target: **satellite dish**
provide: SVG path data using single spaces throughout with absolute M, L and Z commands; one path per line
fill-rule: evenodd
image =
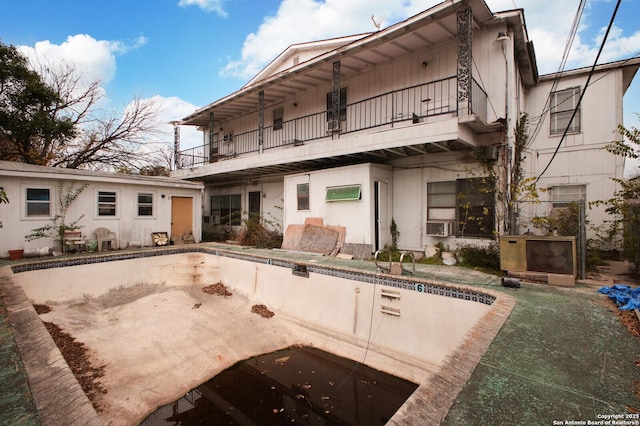
M 373 23 L 377 30 L 380 30 L 381 25 L 385 18 L 383 17 L 380 18 L 377 22 L 374 15 L 371 15 L 371 19 Z

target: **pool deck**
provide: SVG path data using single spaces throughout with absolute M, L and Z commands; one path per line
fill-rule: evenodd
M 473 332 L 469 348 L 463 346 L 447 360 L 448 366 L 421 387 L 401 410 L 407 410 L 389 424 L 549 424 L 606 420 L 608 415 L 623 416 L 616 419 L 636 422 L 640 411 L 640 369 L 640 339 L 631 335 L 615 316 L 613 305 L 595 290 L 600 286 L 613 284 L 608 281 L 583 281 L 573 288 L 563 288 L 525 282 L 520 289 L 501 288 L 499 278 L 464 268 L 417 264 L 416 276 L 450 283 L 484 288 L 505 293 L 515 299 L 515 306 L 497 314 L 510 315 L 499 331 L 489 324 L 480 324 Z M 6 276 L 0 275 L 0 288 L 4 294 L 2 300 L 8 309 L 15 341 L 21 349 L 20 359 L 12 363 L 2 362 L 16 353 L 16 349 L 0 352 L 0 377 L 4 377 L 6 365 L 16 364 L 16 382 L 24 381 L 24 366 L 29 374 L 28 386 L 35 397 L 35 405 L 25 396 L 24 384 L 13 389 L 0 389 L 0 409 L 11 405 L 12 410 L 0 410 L 0 424 L 101 424 L 100 419 L 61 358 L 45 328 L 21 290 L 8 285 Z M 225 247 L 260 256 L 264 254 L 343 268 L 376 271 L 372 262 L 322 257 L 299 253 Z M 53 375 L 62 377 L 61 387 L 66 390 L 65 400 L 72 403 L 60 403 L 60 393 L 53 391 L 45 380 Z M 439 413 L 426 412 L 423 406 L 440 406 Z M 21 398 L 11 398 L 14 393 L 20 393 Z M 11 344 L 5 338 L 0 344 Z M 24 408 L 16 408 L 19 402 Z

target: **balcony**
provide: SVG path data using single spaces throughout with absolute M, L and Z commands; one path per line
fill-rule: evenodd
M 197 147 L 181 151 L 177 163 L 179 169 L 190 169 L 243 155 L 262 152 L 291 145 L 299 145 L 325 138 L 333 138 L 352 133 L 364 131 L 384 126 L 391 127 L 423 122 L 426 118 L 449 114 L 458 116 L 471 117 L 470 123 L 487 123 L 487 94 L 473 79 L 468 101 L 458 102 L 458 80 L 454 76 L 392 91 L 355 102 L 342 107 L 339 120 L 330 120 L 332 114 L 325 110 L 283 122 L 281 128 L 275 129 L 271 126 L 264 127 L 262 133 L 262 143 L 260 143 L 260 129 L 256 128 L 245 132 L 224 135 L 214 134 L 213 142 Z

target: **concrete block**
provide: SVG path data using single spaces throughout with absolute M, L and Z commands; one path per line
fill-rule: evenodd
M 307 217 L 309 218 L 305 218 L 305 225 L 323 226 L 323 218 L 315 218 Z
M 566 287 L 575 287 L 575 279 L 573 275 L 563 274 L 559 274 L 547 273 L 547 283 L 551 285 Z

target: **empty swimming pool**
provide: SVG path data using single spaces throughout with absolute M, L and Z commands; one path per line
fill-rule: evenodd
M 160 250 L 77 260 L 17 268 L 11 279 L 22 287 L 31 302 L 51 304 L 53 310 L 41 319 L 56 323 L 88 347 L 96 362 L 105 366 L 104 385 L 107 391 L 98 402 L 102 409 L 100 416 L 115 425 L 135 423 L 159 406 L 173 401 L 239 361 L 294 345 L 305 345 L 358 361 L 366 354 L 366 365 L 422 385 L 395 416 L 414 416 L 416 409 L 404 409 L 424 396 L 428 382 L 451 365 L 453 355 L 457 361 L 471 355 L 471 364 L 489 343 L 477 333 L 478 326 L 494 322 L 495 333 L 508 314 L 498 295 L 491 292 L 416 279 L 317 265 L 311 261 L 289 260 L 283 253 L 259 255 L 230 250 L 197 248 Z M 203 293 L 202 287 L 216 282 L 224 283 L 233 293 L 229 298 Z M 251 305 L 266 304 L 276 315 L 272 318 L 263 318 L 251 312 Z M 467 355 L 472 345 L 479 345 L 480 350 Z M 428 410 L 428 401 L 420 400 L 420 406 Z

